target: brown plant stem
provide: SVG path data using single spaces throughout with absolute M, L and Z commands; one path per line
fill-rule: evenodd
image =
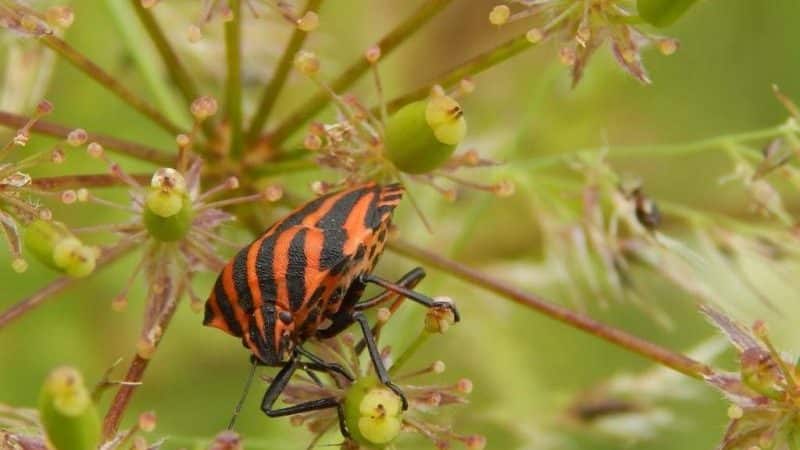
M 551 302 L 536 295 L 525 292 L 467 266 L 401 240 L 395 240 L 388 244 L 390 249 L 399 254 L 426 264 L 465 281 L 472 285 L 481 287 L 500 296 L 537 311 L 551 318 L 588 333 L 693 378 L 702 379 L 704 375 L 711 375 L 714 371 L 707 365 L 611 326 L 597 321 L 587 316 Z
M 504 61 L 516 55 L 526 49 L 534 45 L 522 36 L 510 40 L 490 50 L 473 57 L 435 77 L 431 83 L 412 91 L 397 97 L 386 104 L 387 111 L 391 113 L 410 103 L 428 97 L 431 85 L 440 85 L 445 88 L 451 87 L 463 79 L 475 75 Z M 379 111 L 377 107 L 372 110 L 375 114 Z
M 381 50 L 383 57 L 387 56 L 447 6 L 453 0 L 425 0 L 418 9 L 376 43 Z M 331 98 L 328 92 L 319 92 L 268 134 L 271 143 L 276 147 L 289 137 L 303 125 L 319 113 L 329 102 Z M 361 56 L 353 63 L 338 77 L 330 85 L 331 90 L 338 93 L 347 89 L 365 73 L 370 69 L 371 65 L 365 57 Z
M 149 161 L 161 165 L 166 165 L 174 163 L 174 157 L 163 150 L 153 148 L 134 142 L 96 133 L 88 133 L 88 142 L 93 141 L 112 151 L 139 159 Z M 75 129 L 46 121 L 37 120 L 31 128 L 32 132 L 62 139 L 66 139 L 68 134 Z M 5 126 L 11 128 L 22 128 L 30 119 L 28 117 L 0 110 L 0 126 Z
M 243 123 L 242 100 L 241 41 L 241 23 L 242 9 L 241 0 L 228 0 L 233 16 L 232 20 L 226 22 L 224 27 L 227 69 L 226 90 L 226 111 L 230 129 L 230 155 L 234 158 L 240 157 L 243 152 Z
M 0 313 L 0 329 L 42 304 L 46 301 L 54 299 L 55 295 L 67 289 L 85 278 L 61 277 L 42 288 L 33 294 Z M 113 262 L 117 260 L 133 248 L 133 244 L 128 243 L 117 246 L 104 252 L 97 261 L 97 269 L 90 276 L 96 274 L 99 270 L 108 266 Z
M 295 56 L 297 52 L 301 49 L 309 34 L 309 32 L 304 31 L 296 27 L 269 82 L 265 87 L 257 110 L 252 119 L 245 139 L 246 143 L 252 143 L 258 139 L 261 130 L 268 119 L 288 77 L 292 69 Z M 303 13 L 314 12 L 318 11 L 323 0 L 309 0 Z
M 31 183 L 34 187 L 45 190 L 56 190 L 86 188 L 123 187 L 128 187 L 127 183 L 116 176 L 111 174 L 84 174 L 82 175 L 69 175 L 49 177 L 38 177 L 33 179 Z M 131 174 L 130 177 L 143 185 L 148 185 L 152 176 L 149 174 Z
M 132 361 L 125 376 L 124 383 L 120 385 L 103 420 L 103 440 L 108 441 L 113 439 L 118 430 L 123 416 L 133 394 L 140 385 L 147 367 L 154 354 L 145 357 L 137 352 Z M 163 305 L 152 327 L 159 330 L 153 343 L 154 352 L 173 317 L 180 299 L 183 293 L 184 286 L 164 288 L 161 293 L 154 293 L 150 301 L 158 301 L 157 296 L 162 296 Z
M 53 35 L 45 35 L 39 38 L 45 45 L 64 58 L 77 68 L 109 90 L 131 106 L 173 135 L 179 134 L 183 131 L 163 115 L 153 106 L 129 90 L 112 76 L 60 38 Z

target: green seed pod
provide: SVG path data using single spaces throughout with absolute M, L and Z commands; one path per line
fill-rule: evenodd
M 150 188 L 145 197 L 145 207 L 143 215 L 144 224 L 152 236 L 162 241 L 170 242 L 182 239 L 190 229 L 193 217 L 192 204 L 187 194 L 184 178 L 179 172 L 169 168 L 162 168 L 155 173 L 152 179 Z
M 93 248 L 84 244 L 61 222 L 36 219 L 26 227 L 24 240 L 26 249 L 44 264 L 51 268 L 68 274 L 74 277 L 84 277 L 92 273 L 95 268 L 97 255 Z
M 386 125 L 385 140 L 385 154 L 399 170 L 414 174 L 425 173 L 435 169 L 448 160 L 465 136 L 467 129 L 466 121 L 459 103 L 452 98 L 444 95 L 437 95 L 425 100 L 419 101 L 406 105 L 389 118 Z
M 637 6 L 640 17 L 649 23 L 658 27 L 666 27 L 672 24 L 680 18 L 697 0 L 638 0 Z
M 400 433 L 402 426 L 402 401 L 395 393 L 381 385 L 375 377 L 367 377 L 359 380 L 348 388 L 344 401 L 345 422 L 353 440 L 359 444 L 367 447 L 381 449 L 391 443 Z
M 39 404 L 41 420 L 49 440 L 57 450 L 83 450 L 97 448 L 100 438 L 100 420 L 81 375 L 76 369 L 69 367 L 60 367 L 51 372 L 45 381 L 41 392 Z

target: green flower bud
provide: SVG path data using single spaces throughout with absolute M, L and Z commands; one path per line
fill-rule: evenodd
M 86 245 L 71 233 L 69 229 L 61 222 L 36 219 L 28 225 L 25 231 L 24 241 L 27 250 L 45 265 L 74 277 L 84 277 L 92 273 L 96 265 L 97 254 L 94 248 Z
M 402 401 L 395 393 L 381 385 L 374 377 L 367 377 L 359 380 L 348 388 L 344 401 L 345 421 L 352 438 L 358 444 L 372 448 L 383 448 L 394 440 L 400 433 L 402 426 Z
M 80 374 L 76 369 L 69 367 L 62 367 L 54 370 L 46 379 L 40 396 L 39 406 L 42 424 L 53 447 L 59 450 L 83 450 L 97 448 L 100 438 L 100 421 L 87 389 Z
M 143 216 L 144 224 L 152 236 L 162 241 L 170 242 L 182 239 L 190 229 L 193 217 L 192 204 L 186 192 L 186 185 L 183 176 L 174 169 L 162 168 L 157 171 L 152 178 L 151 185 L 145 197 L 145 208 Z
M 659 27 L 665 27 L 671 25 L 681 17 L 697 0 L 638 0 L 637 7 L 640 17 L 652 25 Z
M 425 173 L 437 168 L 450 158 L 456 147 L 466 135 L 467 127 L 461 106 L 452 98 L 445 95 L 436 95 L 431 98 L 406 105 L 389 118 L 386 125 L 385 142 L 385 153 L 398 169 L 408 173 Z

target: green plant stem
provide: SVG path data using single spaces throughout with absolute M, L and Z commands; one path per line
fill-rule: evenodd
M 77 283 L 86 280 L 86 278 L 74 278 L 65 276 L 57 279 L 28 297 L 13 305 L 0 314 L 0 330 L 13 321 L 49 300 L 55 299 L 57 294 L 71 287 Z M 93 276 L 103 268 L 107 267 L 120 258 L 125 255 L 133 248 L 133 244 L 127 243 L 115 247 L 104 252 L 97 261 L 97 269 L 89 276 Z
M 249 170 L 249 175 L 255 178 L 292 174 L 307 171 L 319 170 L 320 168 L 312 159 L 295 159 L 291 160 L 270 162 L 253 166 Z
M 71 63 L 74 66 L 116 95 L 122 100 L 147 117 L 166 131 L 173 135 L 179 134 L 183 131 L 163 115 L 153 106 L 129 90 L 113 77 L 82 54 L 61 39 L 53 35 L 45 35 L 40 38 L 41 42 Z
M 242 128 L 243 124 L 242 113 L 241 46 L 241 0 L 229 0 L 229 5 L 233 14 L 233 18 L 225 24 L 225 40 L 227 69 L 226 92 L 226 110 L 230 128 L 230 155 L 234 158 L 238 158 L 242 155 L 243 149 Z
M 383 37 L 376 45 L 381 49 L 383 57 L 387 56 L 454 0 L 425 0 L 421 6 L 405 20 Z M 332 100 L 327 92 L 319 92 L 268 134 L 271 142 L 276 147 L 319 113 Z M 365 57 L 361 56 L 330 84 L 331 91 L 339 93 L 348 88 L 370 69 L 371 65 Z
M 446 71 L 437 77 L 429 84 L 395 98 L 387 103 L 386 108 L 391 113 L 410 103 L 428 96 L 432 85 L 440 85 L 445 88 L 452 86 L 465 78 L 475 75 L 504 61 L 518 54 L 524 50 L 534 45 L 523 36 L 509 40 L 497 47 L 476 56 Z M 374 108 L 372 113 L 377 113 L 378 108 Z
M 653 145 L 615 146 L 592 149 L 581 149 L 544 156 L 538 156 L 517 160 L 512 163 L 517 168 L 531 170 L 548 168 L 561 163 L 566 158 L 584 154 L 591 154 L 607 150 L 609 157 L 652 156 L 677 156 L 691 154 L 714 149 L 728 150 L 732 145 L 778 137 L 793 133 L 800 133 L 800 127 L 794 119 L 789 120 L 776 126 L 739 133 L 717 136 L 706 139 L 681 144 Z
M 96 142 L 108 149 L 127 156 L 161 165 L 173 164 L 175 157 L 163 150 L 153 148 L 134 142 L 96 133 L 88 133 L 88 142 Z M 61 139 L 66 139 L 69 133 L 76 129 L 38 119 L 31 128 L 32 132 Z M 0 111 L 0 126 L 19 129 L 29 122 L 30 118 L 25 116 L 3 111 Z
M 143 6 L 141 0 L 129 0 L 133 7 L 138 17 L 156 48 L 171 79 L 175 84 L 185 101 L 188 108 L 191 103 L 200 96 L 197 86 L 168 40 L 162 29 L 151 12 Z M 216 133 L 213 118 L 208 118 L 202 122 L 202 129 L 207 139 L 212 139 Z
M 421 346 L 429 340 L 431 333 L 423 329 L 417 337 L 401 355 L 397 359 L 389 369 L 390 375 L 395 375 L 400 368 L 418 351 Z
M 291 71 L 296 53 L 302 48 L 309 34 L 299 28 L 295 28 L 291 37 L 270 80 L 264 89 L 258 108 L 251 121 L 248 132 L 246 134 L 246 142 L 251 143 L 257 140 L 264 125 L 268 119 Z M 309 0 L 309 1 L 303 14 L 310 12 L 318 12 L 323 0 Z
M 706 375 L 712 374 L 713 370 L 707 365 L 643 339 L 546 300 L 536 295 L 527 293 L 472 268 L 401 240 L 394 240 L 387 245 L 394 252 L 420 262 L 463 280 L 474 286 L 478 286 L 502 297 L 537 311 L 549 317 L 585 332 L 691 377 L 701 379 Z
M 170 120 L 184 128 L 190 124 L 188 110 L 179 99 L 168 80 L 162 76 L 162 67 L 154 48 L 146 42 L 150 39 L 141 23 L 130 19 L 132 15 L 136 14 L 135 5 L 131 5 L 128 0 L 103 0 L 112 18 L 115 22 L 115 27 L 119 32 L 119 40 L 127 47 L 139 71 L 154 97 L 156 105 Z M 132 2 L 140 6 L 142 2 Z

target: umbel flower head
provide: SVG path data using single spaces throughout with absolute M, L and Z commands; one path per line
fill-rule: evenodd
M 662 54 L 670 55 L 678 49 L 677 40 L 651 34 L 635 24 L 638 17 L 637 6 L 635 0 L 507 0 L 505 4 L 496 5 L 489 15 L 489 22 L 499 26 L 516 20 L 529 19 L 536 24 L 527 31 L 526 37 L 530 42 L 535 44 L 551 38 L 559 40 L 559 57 L 562 63 L 571 67 L 573 84 L 579 83 L 589 58 L 608 40 L 614 56 L 620 66 L 639 81 L 649 83 L 650 79 L 642 63 L 641 52 L 642 47 L 648 44 L 655 44 Z
M 800 389 L 798 385 L 800 378 L 796 364 L 775 348 L 769 338 L 765 324 L 759 320 L 748 330 L 723 313 L 707 305 L 701 309 L 709 319 L 723 331 L 738 352 L 740 363 L 740 373 L 719 372 L 706 376 L 706 381 L 719 390 L 732 404 L 727 411 L 730 421 L 719 447 L 720 450 L 747 450 L 756 449 L 793 450 L 800 444 Z
M 458 99 L 472 92 L 475 88 L 473 82 L 465 79 L 449 92 L 437 85 L 432 89 L 428 98 L 410 103 L 390 114 L 383 101 L 382 87 L 378 73 L 378 65 L 381 55 L 380 47 L 374 46 L 363 54 L 373 70 L 379 106 L 371 110 L 353 95 L 341 95 L 333 91 L 320 77 L 320 62 L 314 53 L 306 51 L 299 52 L 295 60 L 296 69 L 307 76 L 331 97 L 336 108 L 337 120 L 332 123 L 315 122 L 311 125 L 304 141 L 305 147 L 316 154 L 318 164 L 338 170 L 346 174 L 343 183 L 359 183 L 368 180 L 402 180 L 406 177 L 433 187 L 449 198 L 455 197 L 454 185 L 487 191 L 500 195 L 510 195 L 514 188 L 507 182 L 485 184 L 459 177 L 453 173 L 462 168 L 477 168 L 497 165 L 494 161 L 482 158 L 473 149 L 455 155 L 457 146 L 466 138 L 467 122 Z M 445 182 L 451 186 L 445 186 L 440 183 Z
M 421 385 L 412 381 L 425 375 L 441 375 L 445 370 L 445 362 L 436 361 L 422 369 L 405 372 L 399 370 L 430 336 L 445 332 L 453 321 L 452 311 L 443 309 L 430 309 L 426 315 L 424 325 L 415 341 L 394 361 L 390 346 L 383 347 L 381 355 L 394 380 L 407 397 L 409 407 L 407 411 L 402 411 L 402 401 L 394 392 L 380 384 L 369 361 L 364 362 L 360 356 L 364 348 L 364 342 L 357 342 L 353 334 L 346 333 L 331 339 L 312 342 L 318 354 L 328 361 L 341 361 L 348 372 L 354 375 L 354 380 L 349 380 L 337 374 L 331 374 L 330 379 L 310 375 L 297 375 L 283 391 L 284 401 L 289 405 L 326 397 L 340 398 L 344 419 L 344 433 L 349 435 L 341 445 L 342 449 L 383 448 L 390 444 L 404 432 L 417 433 L 431 440 L 437 449 L 449 449 L 453 441 L 460 442 L 469 450 L 482 450 L 485 445 L 485 437 L 478 435 L 462 435 L 453 431 L 450 426 L 438 423 L 435 418 L 441 407 L 467 403 L 466 396 L 473 390 L 472 382 L 464 377 L 453 384 Z M 310 446 L 316 445 L 328 431 L 337 427 L 339 419 L 336 409 L 325 409 L 290 417 L 292 424 L 298 426 L 305 425 L 315 436 Z M 377 314 L 378 322 L 372 331 L 379 339 L 380 331 L 400 304 L 398 300 L 391 308 L 381 308 Z
M 188 153 L 189 138 L 180 135 L 177 140 L 181 149 L 177 169 L 165 167 L 155 171 L 148 185 L 144 185 L 106 157 L 102 147 L 95 142 L 88 145 L 89 154 L 103 160 L 109 165 L 111 174 L 130 186 L 131 203 L 127 205 L 116 204 L 98 197 L 84 189 L 64 192 L 61 197 L 65 202 L 86 201 L 130 212 L 130 219 L 121 223 L 78 228 L 75 232 L 112 232 L 122 237 L 109 251 L 124 247 L 141 247 L 143 254 L 122 291 L 114 300 L 112 306 L 116 310 L 123 310 L 127 304 L 127 294 L 136 278 L 143 272 L 148 287 L 144 329 L 137 349 L 140 357 L 147 359 L 153 352 L 162 332 L 162 320 L 170 316 L 183 293 L 187 294 L 195 311 L 202 310 L 202 300 L 192 290 L 192 280 L 196 273 L 207 270 L 216 273 L 225 263 L 218 255 L 218 246 L 240 247 L 218 235 L 218 228 L 234 218 L 221 207 L 271 198 L 262 193 L 213 201 L 214 197 L 237 188 L 239 184 L 235 177 L 230 177 L 208 191 L 202 191 L 200 187 L 202 160 Z

